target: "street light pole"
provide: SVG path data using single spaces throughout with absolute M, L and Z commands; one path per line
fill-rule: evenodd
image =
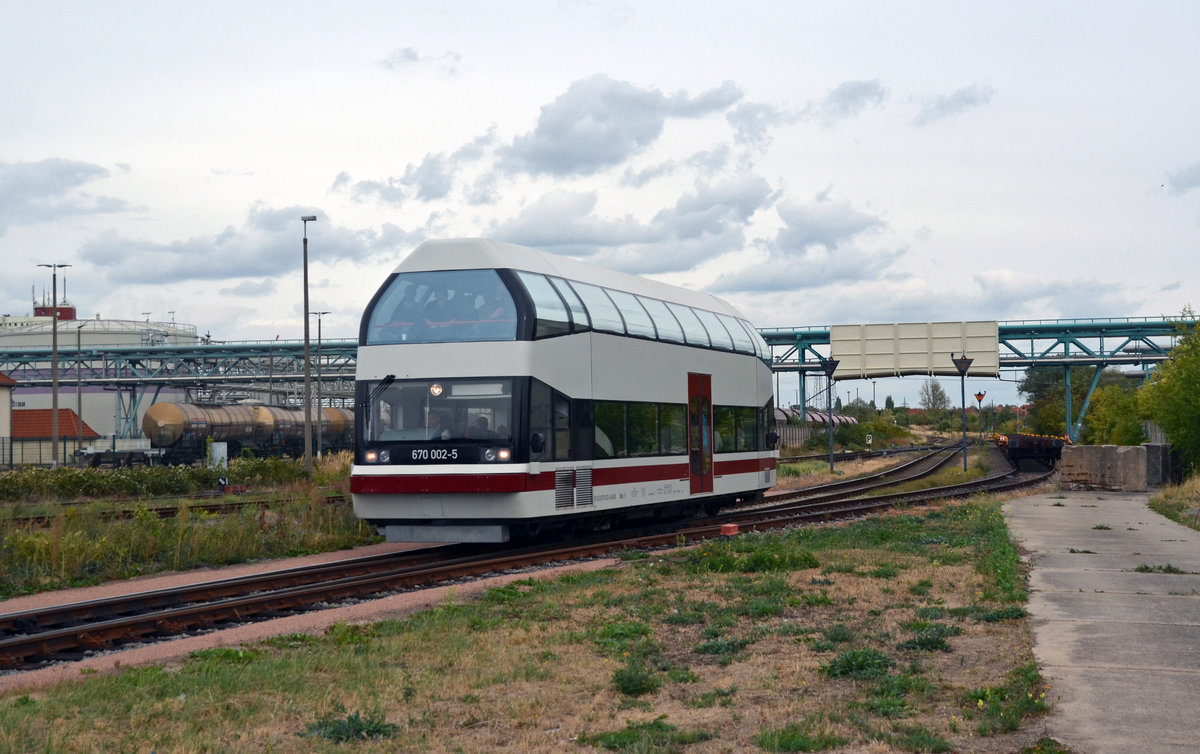
M 77 451 L 82 448 L 83 433 L 82 424 L 82 377 L 81 379 L 82 364 L 81 331 L 86 325 L 86 323 L 81 323 L 77 325 L 77 353 L 76 376 L 77 410 Z
M 304 455 L 306 474 L 311 477 L 312 473 L 312 428 L 311 405 L 311 376 L 309 314 L 308 257 L 307 222 L 316 221 L 317 217 L 312 215 L 300 217 L 303 224 L 303 293 L 304 327 Z
M 956 359 L 951 353 L 951 358 L 960 375 L 961 402 L 962 410 L 962 441 L 963 469 L 964 475 L 967 471 L 967 454 L 966 431 L 965 396 L 965 375 L 974 359 L 966 357 L 965 353 Z
M 319 460 L 322 456 L 322 437 L 323 415 L 322 392 L 322 351 L 321 347 L 322 341 L 322 316 L 331 313 L 328 311 L 310 312 L 318 318 L 317 372 L 317 430 L 316 455 Z
M 834 474 L 833 431 L 833 410 L 832 406 L 833 384 L 833 375 L 839 362 L 838 360 L 828 359 L 821 362 L 822 368 L 826 375 L 828 380 L 827 393 L 827 415 L 829 460 L 830 472 Z
M 52 269 L 52 420 L 51 424 L 52 444 L 52 466 L 56 468 L 59 464 L 59 430 L 58 397 L 59 382 L 58 375 L 57 326 L 57 294 L 56 285 L 57 269 L 73 266 L 69 264 L 55 263 L 57 264 L 38 264 L 39 267 L 44 267 Z

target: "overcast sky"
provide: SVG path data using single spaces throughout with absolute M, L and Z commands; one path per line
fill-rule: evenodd
M 222 340 L 302 336 L 301 216 L 309 214 L 311 310 L 330 310 L 322 328 L 328 337 L 354 337 L 363 306 L 390 270 L 426 238 L 482 236 L 530 245 L 725 296 L 759 327 L 984 319 L 1171 316 L 1196 303 L 1200 270 L 1200 2 L 1053 2 L 550 2 L 0 2 L 0 313 L 28 314 L 51 280 L 38 263 L 65 263 L 66 294 L 82 316 L 186 321 Z M 878 392 L 916 396 L 918 379 Z M 995 383 L 988 397 L 1015 399 L 1011 385 Z

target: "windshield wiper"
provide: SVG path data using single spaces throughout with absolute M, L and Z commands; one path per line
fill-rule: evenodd
M 396 378 L 394 374 L 390 374 L 385 376 L 377 386 L 370 393 L 367 400 L 366 407 L 373 405 L 387 388 L 394 382 Z

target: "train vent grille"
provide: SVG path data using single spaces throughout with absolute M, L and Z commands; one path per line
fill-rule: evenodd
M 555 474 L 555 509 L 571 508 L 575 506 L 574 495 L 575 471 L 571 469 L 558 469 Z
M 576 506 L 593 506 L 592 470 L 591 468 L 576 469 Z

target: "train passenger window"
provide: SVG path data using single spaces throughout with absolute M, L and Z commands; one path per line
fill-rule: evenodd
M 625 326 L 621 314 L 602 288 L 581 282 L 573 281 L 569 284 L 578 294 L 586 306 L 594 330 L 625 334 Z
M 761 450 L 769 450 L 766 435 L 774 429 L 775 419 L 775 415 L 773 398 L 767 401 L 766 405 L 759 410 L 758 431 L 756 449 Z
M 638 296 L 637 300 L 642 304 L 651 317 L 657 330 L 658 339 L 678 343 L 685 343 L 683 331 L 675 317 L 671 313 L 664 302 L 654 299 Z
M 550 277 L 551 282 L 567 304 L 571 314 L 573 330 L 577 332 L 590 329 L 591 325 L 586 308 L 576 293 L 564 279 Z
M 596 458 L 622 457 L 627 455 L 625 440 L 625 404 L 619 402 L 597 401 L 594 405 L 595 433 L 594 454 Z
M 552 408 L 551 389 L 545 384 L 534 379 L 531 384 L 530 401 L 530 438 L 526 438 L 526 443 L 536 434 L 540 434 L 543 439 L 543 449 L 541 453 L 534 453 L 531 447 L 530 456 L 530 461 L 548 460 L 553 457 L 553 441 Z
M 626 331 L 630 335 L 652 338 L 656 338 L 657 334 L 651 317 L 639 303 L 636 297 L 629 293 L 606 289 L 608 294 L 622 314 L 626 327 Z
M 553 398 L 554 446 L 554 459 L 559 460 L 568 460 L 572 459 L 571 436 L 572 438 L 570 403 L 565 396 L 555 392 Z
M 696 316 L 700 319 L 708 333 L 714 347 L 725 350 L 733 350 L 733 342 L 731 337 L 714 313 L 704 310 L 695 309 Z
M 627 407 L 627 425 L 629 452 L 629 456 L 640 456 L 657 455 L 659 451 L 658 422 L 658 404 L 646 403 L 630 403 Z
M 681 455 L 687 453 L 687 417 L 685 404 L 661 404 L 659 408 L 660 446 L 662 454 L 672 455 L 677 454 Z
M 707 347 L 711 344 L 706 330 L 692 309 L 683 305 L 667 302 L 666 305 L 676 317 L 683 329 L 687 344 L 691 345 Z
M 715 406 L 713 410 L 714 441 L 714 452 L 731 452 L 735 450 L 736 434 L 736 408 L 727 406 Z
M 755 354 L 755 349 L 754 344 L 740 324 L 736 319 L 727 315 L 722 315 L 718 314 L 717 316 L 731 336 L 733 340 L 735 350 L 742 353 Z
M 536 311 L 535 338 L 543 338 L 570 332 L 570 321 L 566 306 L 554 288 L 544 276 L 517 270 L 517 275 L 524 285 L 534 303 Z
M 758 410 L 752 407 L 736 407 L 736 433 L 735 446 L 737 451 L 752 451 L 757 450 L 758 433 L 757 426 Z
M 754 345 L 756 354 L 762 359 L 770 364 L 771 358 L 770 348 L 766 343 L 759 332 L 748 322 L 740 319 L 739 322 L 749 335 Z

